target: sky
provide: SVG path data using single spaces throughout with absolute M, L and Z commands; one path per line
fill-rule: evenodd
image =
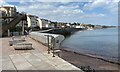
M 112 25 L 117 26 L 118 24 L 118 1 L 120 0 L 65 0 L 67 1 L 63 0 L 55 0 L 57 1 L 49 0 L 45 0 L 47 1 L 41 0 L 29 0 L 29 2 L 24 0 L 0 0 L 0 7 L 1 5 L 6 6 L 16 6 L 18 12 L 26 12 L 26 13 L 38 16 L 40 18 L 42 18 L 47 19 L 52 21 L 73 23 L 74 22 L 90 24 L 99 25 L 107 25 L 111 26 Z

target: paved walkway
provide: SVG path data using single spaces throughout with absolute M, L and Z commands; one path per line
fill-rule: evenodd
M 27 41 L 32 43 L 33 44 L 33 48 L 35 49 L 31 50 L 14 50 L 13 46 L 9 46 L 9 40 L 10 42 L 11 38 L 2 38 L 0 39 L 0 43 L 2 43 L 2 47 L 0 47 L 0 51 L 2 48 L 2 70 L 79 70 L 79 72 L 83 72 L 80 69 L 67 62 L 59 57 L 58 56 L 52 57 L 52 52 L 51 54 L 47 54 L 47 47 L 28 37 L 26 39 Z

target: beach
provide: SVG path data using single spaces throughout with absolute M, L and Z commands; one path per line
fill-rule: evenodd
M 95 70 L 96 71 L 104 72 L 105 71 L 116 72 L 120 72 L 118 71 L 120 68 L 119 69 L 120 65 L 108 62 L 106 62 L 106 61 L 95 58 L 85 55 L 78 53 L 80 54 L 70 51 L 66 50 L 62 50 L 61 54 L 61 58 L 62 58 L 72 64 L 80 68 L 82 67 L 80 66 L 86 66 L 84 67 L 90 66 L 90 68 Z

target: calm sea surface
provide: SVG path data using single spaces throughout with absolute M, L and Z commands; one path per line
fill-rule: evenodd
M 80 32 L 82 31 L 77 32 L 73 35 L 72 35 L 64 40 L 61 46 L 64 48 L 74 51 L 77 51 L 75 52 L 86 54 L 95 56 L 111 60 L 117 60 L 118 54 L 118 29 L 116 28 L 111 28 L 107 29 L 102 29 L 96 30 L 84 31 Z

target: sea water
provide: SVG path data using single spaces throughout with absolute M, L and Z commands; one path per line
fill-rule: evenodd
M 66 49 L 67 49 L 80 53 L 89 55 L 99 57 L 104 59 L 113 60 L 117 61 L 118 57 L 118 28 L 109 28 L 105 29 L 91 30 L 84 31 L 81 31 L 77 32 L 69 37 L 66 38 L 63 42 L 61 46 L 62 47 Z

